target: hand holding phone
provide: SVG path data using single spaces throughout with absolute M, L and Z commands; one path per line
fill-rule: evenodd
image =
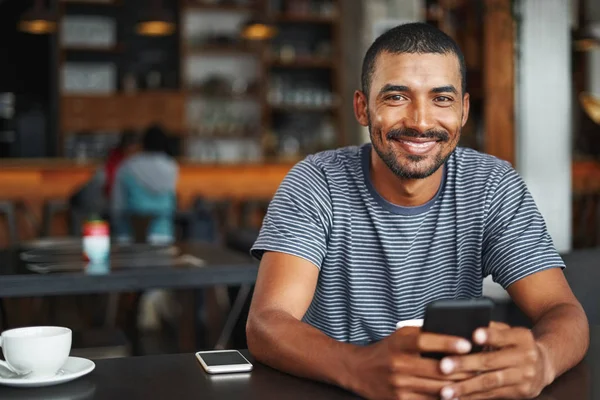
M 389 336 L 371 345 L 358 348 L 354 354 L 352 362 L 354 372 L 349 389 L 365 398 L 396 398 L 400 396 L 408 398 L 423 398 L 424 394 L 428 398 L 439 398 L 440 391 L 449 384 L 472 377 L 472 373 L 445 374 L 440 370 L 440 361 L 420 356 L 425 353 L 438 353 L 458 355 L 463 355 L 469 352 L 471 347 L 468 341 L 462 338 L 450 337 L 422 332 L 419 326 L 407 326 L 397 330 Z
M 435 301 L 429 304 L 426 309 L 422 330 L 424 332 L 439 334 L 464 338 L 470 341 L 472 345 L 471 353 L 481 352 L 482 347 L 475 344 L 472 339 L 474 333 L 476 329 L 489 326 L 491 319 L 494 303 L 490 299 L 484 298 L 461 300 L 441 300 Z M 448 354 L 440 353 L 424 353 L 423 356 L 437 359 L 441 359 Z

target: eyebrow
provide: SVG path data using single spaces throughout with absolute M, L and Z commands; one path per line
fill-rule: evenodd
M 407 92 L 411 90 L 408 86 L 402 85 L 387 84 L 380 90 L 380 94 L 391 92 Z M 439 94 L 440 93 L 447 93 L 449 92 L 458 95 L 457 89 L 452 85 L 447 85 L 445 86 L 436 87 L 430 90 L 431 93 Z
M 452 85 L 448 85 L 444 86 L 438 87 L 432 89 L 432 90 L 429 92 L 438 94 L 441 93 L 445 93 L 450 92 L 456 95 L 458 95 L 458 92 L 456 88 Z
M 410 87 L 403 85 L 399 85 L 387 84 L 380 90 L 380 94 L 391 92 L 406 92 L 410 91 Z

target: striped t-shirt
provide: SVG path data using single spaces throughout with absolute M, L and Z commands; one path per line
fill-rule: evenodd
M 360 147 L 346 147 L 309 156 L 294 167 L 282 182 L 270 205 L 259 236 L 252 249 L 252 254 L 260 259 L 265 251 L 283 252 L 306 259 L 319 268 L 319 277 L 313 300 L 303 320 L 338 341 L 363 344 L 379 340 L 391 334 L 399 321 L 423 317 L 425 305 L 434 300 L 445 298 L 476 298 L 482 296 L 482 279 L 491 274 L 494 280 L 506 288 L 519 279 L 545 269 L 564 266 L 547 231 L 545 223 L 523 181 L 508 163 L 466 148 L 457 148 L 444 166 L 444 177 L 436 196 L 424 205 L 413 207 L 401 207 L 386 201 L 375 190 L 369 176 L 371 145 L 367 144 Z

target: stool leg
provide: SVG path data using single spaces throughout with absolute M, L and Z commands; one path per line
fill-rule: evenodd
M 43 208 L 42 224 L 41 229 L 41 237 L 48 237 L 50 233 L 51 217 L 51 212 L 50 208 L 48 204 L 45 204 Z
M 11 205 L 6 215 L 7 223 L 9 230 L 10 239 L 13 246 L 17 245 L 19 241 L 19 237 L 18 237 L 16 220 L 15 211 L 15 206 Z
M 243 310 L 244 305 L 251 291 L 251 286 L 247 284 L 241 286 L 237 296 L 227 318 L 220 335 L 214 347 L 216 349 L 220 350 L 225 349 L 230 339 L 236 324 L 238 321 Z
M 0 325 L 1 323 L 0 331 L 9 329 L 8 328 L 8 321 L 6 313 L 6 310 L 3 299 L 0 299 Z

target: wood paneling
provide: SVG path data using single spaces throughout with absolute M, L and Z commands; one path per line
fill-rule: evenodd
M 142 130 L 155 123 L 159 123 L 172 132 L 180 132 L 184 131 L 185 110 L 184 95 L 178 92 L 146 92 L 137 94 L 124 94 L 105 96 L 63 96 L 61 106 L 61 131 L 66 132 L 99 131 L 121 131 L 127 129 Z
M 515 160 L 515 64 L 516 27 L 512 12 L 512 0 L 485 0 L 484 24 L 484 84 L 486 97 L 485 102 L 485 128 L 484 151 L 514 164 Z

